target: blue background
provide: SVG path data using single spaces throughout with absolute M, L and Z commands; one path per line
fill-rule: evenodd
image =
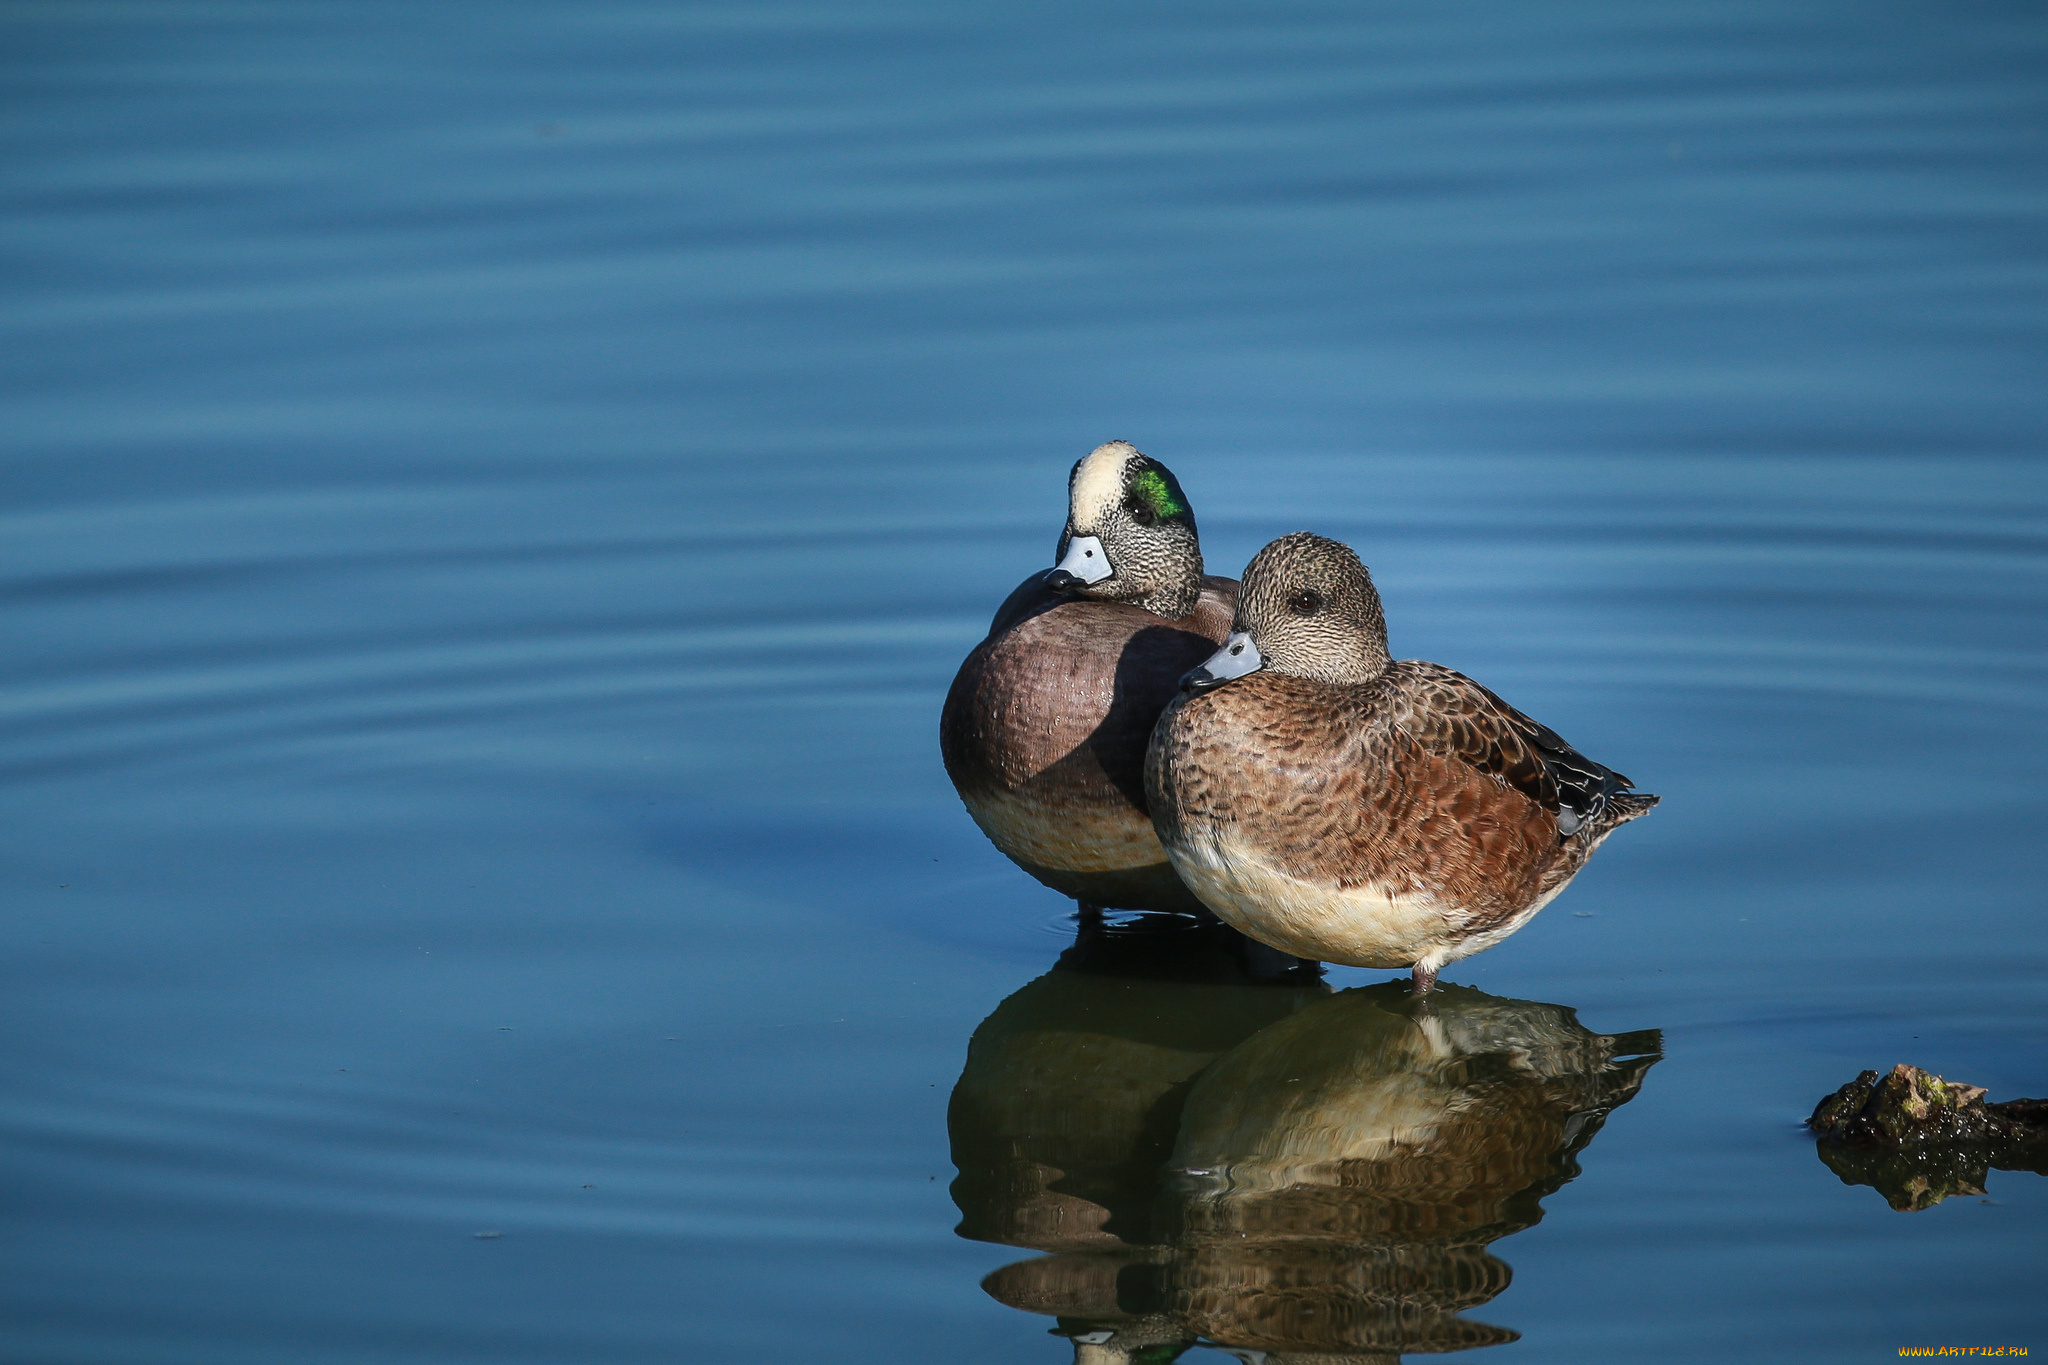
M 2024 1173 L 1910 1216 L 1827 1172 L 1796 1123 L 1856 1070 L 1907 1060 L 2007 1096 L 2048 1092 L 2041 853 L 2048 543 L 2048 22 L 2032 3 L 830 4 L 104 3 L 6 8 L 0 370 L 5 875 L 0 1349 L 27 1362 L 1060 1360 L 1068 1347 L 976 1287 L 1016 1252 L 954 1238 L 944 1106 L 975 1024 L 1060 952 L 1069 907 L 1004 863 L 959 810 L 936 759 L 936 711 L 952 671 L 1013 583 L 1050 561 L 1069 463 L 1101 439 L 1128 437 L 1179 474 L 1220 573 L 1281 532 L 1310 528 L 1358 546 L 1385 593 L 1395 652 L 1461 668 L 1661 796 L 1536 923 L 1448 976 L 1505 996 L 1567 1004 L 1596 1030 L 1664 1028 L 1668 1054 L 1531 1230 L 1496 1245 L 1516 1282 L 1479 1315 L 1525 1334 L 1486 1360 L 1871 1361 L 1914 1343 L 2041 1346 L 2044 1182 Z

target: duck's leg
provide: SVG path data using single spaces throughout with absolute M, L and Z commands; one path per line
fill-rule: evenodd
M 1077 898 L 1076 920 L 1084 928 L 1101 928 L 1105 920 L 1103 908 Z
M 1426 958 L 1414 964 L 1412 971 L 1411 1016 L 1426 1026 L 1434 1022 L 1435 1012 L 1431 994 L 1438 970 L 1442 964 L 1440 960 Z

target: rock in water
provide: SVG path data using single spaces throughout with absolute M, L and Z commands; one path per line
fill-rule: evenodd
M 1820 1102 L 1807 1124 L 1820 1137 L 1816 1153 L 1845 1183 L 1872 1185 L 1899 1211 L 1918 1211 L 1957 1195 L 1981 1195 L 1990 1168 L 2048 1173 L 2048 1099 L 2022 1099 L 1987 1104 L 1983 1088 L 1949 1081 L 1901 1062 L 1881 1079 L 1876 1071 L 1866 1071 Z

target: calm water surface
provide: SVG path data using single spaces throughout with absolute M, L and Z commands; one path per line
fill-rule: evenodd
M 1470 1346 L 1486 1361 L 1878 1361 L 1911 1344 L 2048 1346 L 2048 1180 L 2020 1172 L 1911 1215 L 1829 1172 L 1796 1122 L 1856 1070 L 1908 1060 L 2008 1096 L 2048 1092 L 2040 761 L 2048 730 L 2048 24 L 2035 4 L 1662 3 L 980 6 L 17 3 L 4 12 L 4 556 L 6 881 L 0 1355 L 25 1362 L 1155 1361 L 1229 1347 L 1332 1362 Z M 958 809 L 935 755 L 942 691 L 1009 586 L 1050 561 L 1068 463 L 1107 437 L 1129 437 L 1182 477 L 1218 572 L 1302 527 L 1353 542 L 1383 586 L 1396 652 L 1464 669 L 1664 798 L 1527 930 L 1456 968 L 1432 1033 L 1368 972 L 1291 970 L 1211 936 L 1138 923 L 1076 938 L 1068 907 L 1004 863 Z M 1386 1160 L 1372 1124 L 1436 1134 L 1427 1156 Z

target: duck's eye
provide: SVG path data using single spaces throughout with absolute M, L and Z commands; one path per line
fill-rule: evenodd
M 1156 511 L 1142 498 L 1133 497 L 1126 502 L 1125 507 L 1130 516 L 1140 525 L 1150 527 L 1158 521 Z
M 1301 590 L 1291 595 L 1288 605 L 1293 614 L 1303 616 L 1313 615 L 1321 609 L 1325 601 L 1320 594 L 1310 590 Z

